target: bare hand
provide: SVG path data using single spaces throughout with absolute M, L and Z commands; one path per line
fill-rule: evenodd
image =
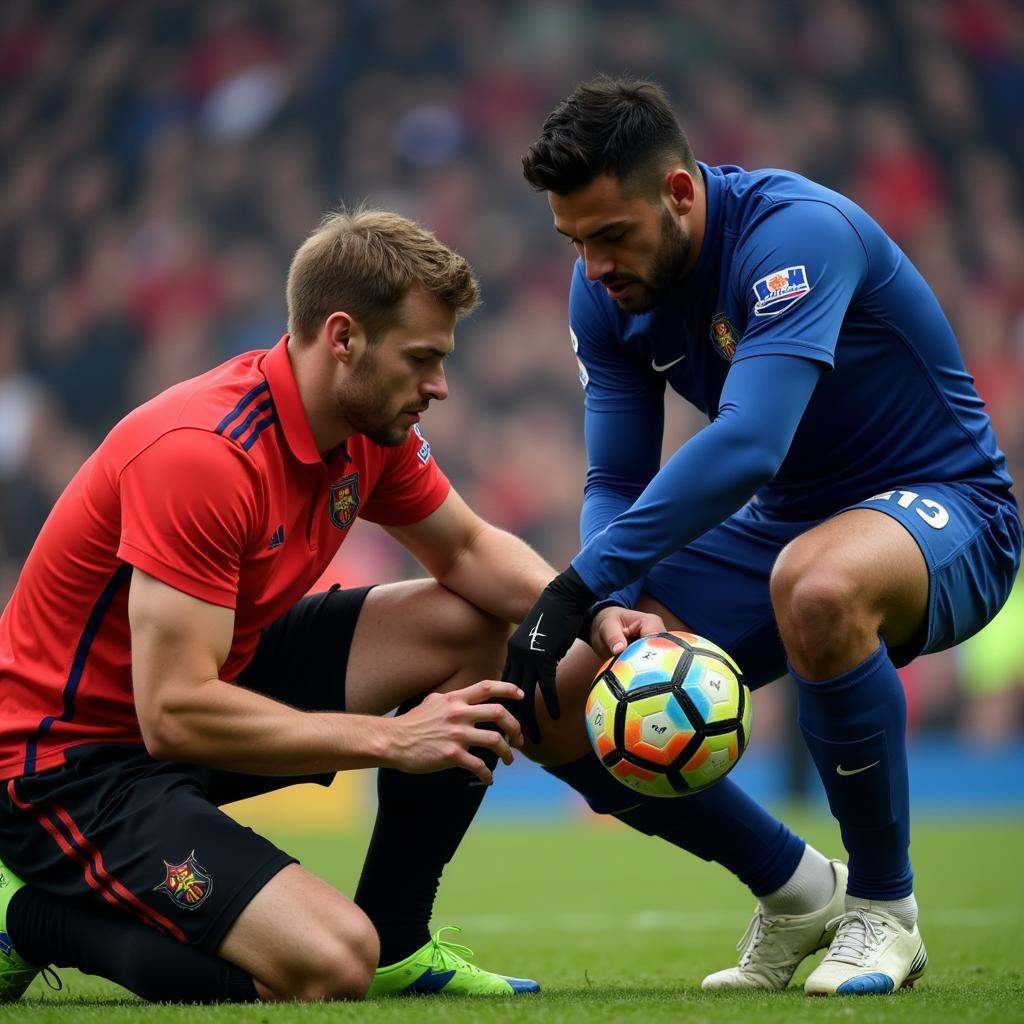
M 667 627 L 659 615 L 616 606 L 609 606 L 600 610 L 595 616 L 592 624 L 590 642 L 595 652 L 604 659 L 620 653 L 631 642 L 645 635 L 666 631 Z
M 521 747 L 523 742 L 521 727 L 510 711 L 497 701 L 515 701 L 523 699 L 523 691 L 509 683 L 491 680 L 484 680 L 460 690 L 431 693 L 414 709 L 389 721 L 394 727 L 393 752 L 388 764 L 408 773 L 429 773 L 457 766 L 471 771 L 487 786 L 493 781 L 492 772 L 482 760 L 469 751 L 473 746 L 492 749 L 506 765 L 513 761 L 511 746 Z M 496 728 L 478 728 L 481 723 L 491 723 Z

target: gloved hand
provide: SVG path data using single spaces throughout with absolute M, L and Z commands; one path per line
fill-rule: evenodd
M 520 686 L 525 698 L 510 707 L 533 742 L 540 742 L 541 735 L 536 716 L 535 701 L 536 690 L 539 685 L 548 713 L 555 721 L 561 716 L 555 678 L 556 667 L 585 626 L 589 632 L 589 610 L 597 598 L 571 566 L 547 586 L 508 642 L 507 657 L 501 678 Z

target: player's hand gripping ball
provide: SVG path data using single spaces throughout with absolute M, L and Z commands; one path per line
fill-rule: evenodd
M 724 650 L 704 638 L 685 632 L 664 632 L 637 639 L 604 665 L 596 678 L 586 705 L 586 726 L 592 746 L 603 763 L 620 782 L 645 795 L 670 797 L 697 792 L 725 776 L 736 764 L 749 742 L 752 712 L 750 692 L 736 663 Z

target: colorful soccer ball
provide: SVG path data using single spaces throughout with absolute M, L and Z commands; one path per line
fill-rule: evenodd
M 606 767 L 620 782 L 646 795 L 672 797 L 702 790 L 727 774 L 738 761 L 749 741 L 752 713 L 750 692 L 735 661 L 718 646 L 701 637 L 684 632 L 667 632 L 644 636 L 601 667 L 586 704 L 586 725 L 591 744 Z

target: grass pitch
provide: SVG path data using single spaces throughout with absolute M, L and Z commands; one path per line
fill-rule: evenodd
M 922 930 L 930 955 L 929 969 L 914 990 L 886 998 L 807 1000 L 796 985 L 781 995 L 703 994 L 698 985 L 705 974 L 735 961 L 734 947 L 752 911 L 752 899 L 723 871 L 615 824 L 487 827 L 473 830 L 448 870 L 434 924 L 459 924 L 464 933 L 450 936 L 473 947 L 481 966 L 541 980 L 545 992 L 538 996 L 481 1001 L 434 997 L 349 1005 L 181 1007 L 144 1005 L 109 983 L 63 970 L 64 991 L 53 994 L 38 979 L 20 1003 L 0 1009 L 0 1021 L 177 1024 L 187 1022 L 281 1024 L 310 1021 L 551 1023 L 564 1021 L 711 1024 L 719 1022 L 889 1021 L 1024 1022 L 1024 898 L 1018 861 L 1024 846 L 1024 823 L 1012 819 L 916 822 L 913 847 Z M 365 834 L 335 837 L 274 835 L 276 841 L 347 892 L 352 892 L 367 838 Z M 789 818 L 820 850 L 839 853 L 838 837 L 823 813 Z M 794 981 L 801 982 L 812 966 L 807 963 Z

